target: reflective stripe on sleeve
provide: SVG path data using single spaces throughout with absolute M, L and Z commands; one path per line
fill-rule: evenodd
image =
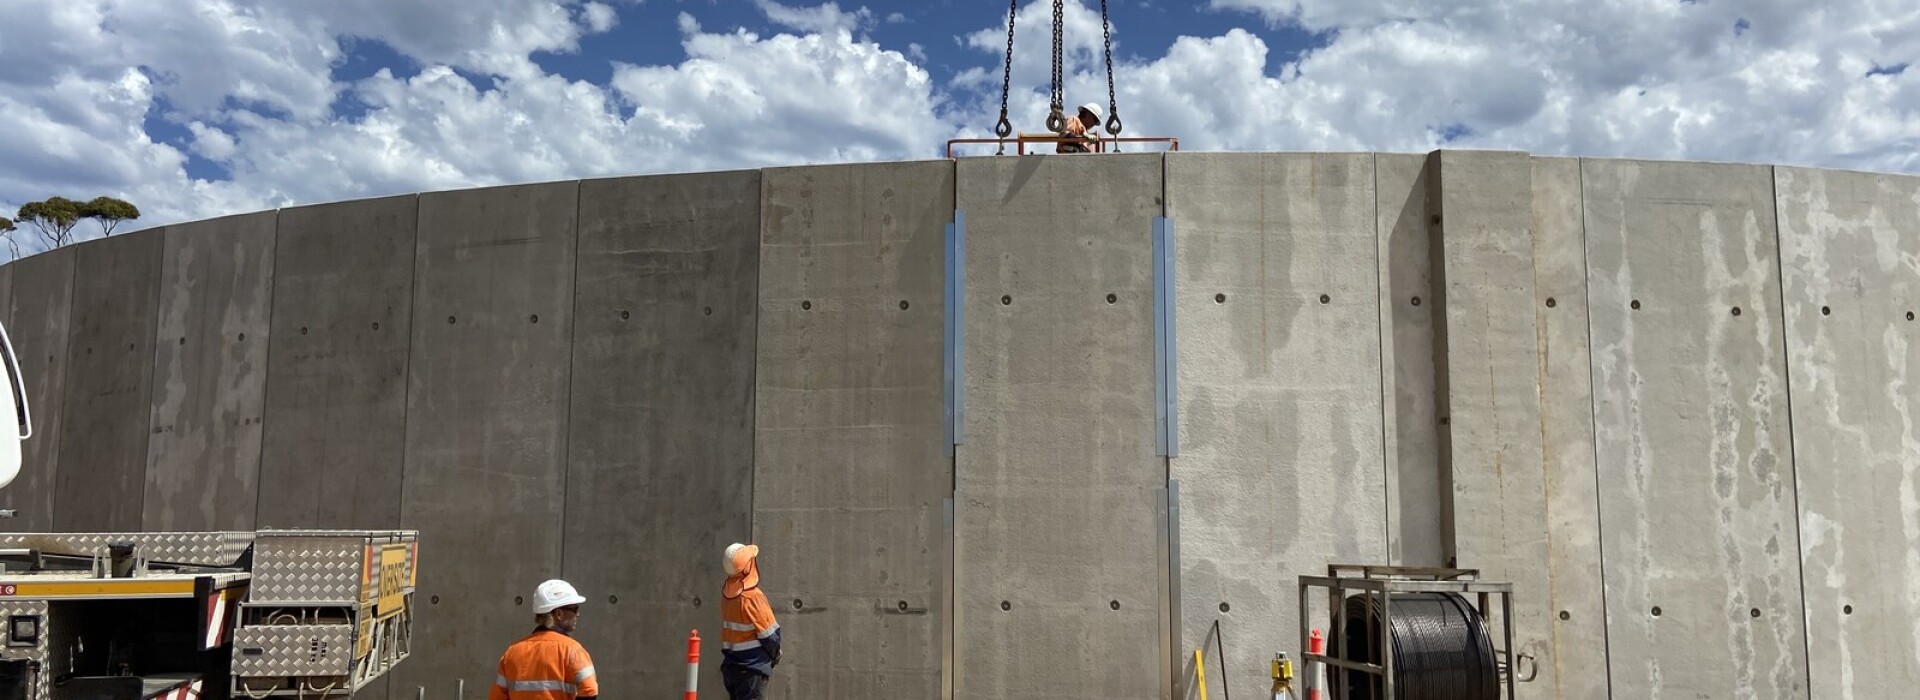
M 581 670 L 574 675 L 574 679 L 577 684 L 595 676 L 595 668 L 592 666 L 588 666 Z
M 777 623 L 767 629 L 758 633 L 758 639 L 765 639 L 777 632 L 780 628 Z
M 541 681 L 513 681 L 507 686 L 508 690 L 520 692 L 537 691 L 562 691 L 572 694 L 579 692 L 576 684 L 563 681 L 543 680 Z
M 496 685 L 500 687 L 505 688 L 509 686 L 508 680 L 502 675 L 496 675 Z

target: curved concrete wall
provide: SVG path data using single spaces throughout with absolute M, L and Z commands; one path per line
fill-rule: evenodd
M 38 423 L 23 476 L 0 495 L 23 531 L 413 526 L 425 540 L 417 654 L 390 682 L 395 695 L 483 693 L 499 650 L 529 626 L 524 597 L 544 577 L 569 577 L 593 600 L 582 633 L 614 697 L 677 693 L 686 631 L 699 627 L 715 660 L 722 546 L 757 540 L 791 649 L 773 689 L 778 698 L 1152 698 L 1189 686 L 1187 659 L 1219 622 L 1228 656 L 1208 676 L 1253 693 L 1274 650 L 1296 650 L 1294 578 L 1336 562 L 1457 563 L 1518 584 L 1520 644 L 1543 661 L 1522 697 L 1896 698 L 1920 671 L 1920 460 L 1915 459 L 1920 178 L 1756 166 L 1533 158 L 1521 152 L 1427 154 L 1144 154 L 848 165 L 552 183 L 328 204 L 170 226 L 57 250 L 0 267 L 0 310 L 22 358 Z

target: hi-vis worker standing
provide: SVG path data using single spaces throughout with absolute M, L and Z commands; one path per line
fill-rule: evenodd
M 779 625 L 764 593 L 759 589 L 760 577 L 757 568 L 757 546 L 734 543 L 725 550 L 724 561 L 728 577 L 723 587 L 722 678 L 731 700 L 758 700 L 762 698 L 773 668 L 779 664 L 782 652 Z
M 592 660 L 582 645 L 570 636 L 578 625 L 579 605 L 586 600 L 567 581 L 549 580 L 537 586 L 534 598 L 537 627 L 531 634 L 510 646 L 500 659 L 497 679 L 489 694 L 489 700 L 585 700 L 598 698 L 598 685 Z

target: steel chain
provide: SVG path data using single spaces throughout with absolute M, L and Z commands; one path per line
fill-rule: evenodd
M 1009 101 L 1011 73 L 1018 5 L 1018 0 L 1010 0 L 1007 40 L 1004 58 L 1003 87 L 1000 107 L 999 120 L 995 126 L 995 133 L 999 138 L 1004 139 L 1010 136 L 1013 130 L 1009 117 Z M 999 154 L 1004 154 L 1004 141 L 999 146 Z
M 1064 112 L 1063 55 L 1064 0 L 1054 0 L 1052 5 L 1053 15 L 1052 38 L 1052 61 L 1050 110 L 1046 125 L 1049 130 L 1057 133 L 1064 131 L 1066 123 Z
M 1101 0 L 1101 9 L 1106 70 L 1109 93 L 1109 118 L 1106 123 L 1106 129 L 1110 135 L 1117 137 L 1123 129 L 1123 124 L 1119 117 L 1113 67 L 1111 34 L 1107 0 Z M 1118 147 L 1116 143 L 1116 152 Z

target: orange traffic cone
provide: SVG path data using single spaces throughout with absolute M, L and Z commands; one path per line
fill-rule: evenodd
M 1327 686 L 1325 674 L 1325 664 L 1309 657 L 1306 676 L 1304 700 L 1327 700 Z M 1321 630 L 1314 628 L 1310 635 L 1308 653 L 1315 655 L 1325 655 L 1325 639 Z

